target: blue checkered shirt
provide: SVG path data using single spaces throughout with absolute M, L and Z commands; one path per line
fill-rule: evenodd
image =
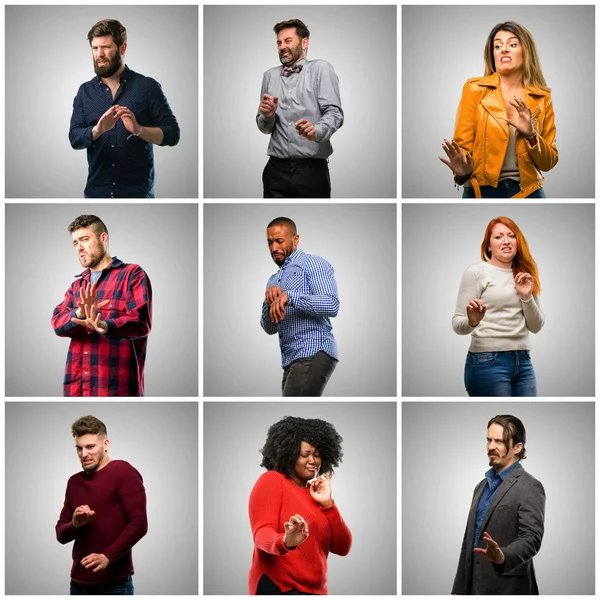
M 270 277 L 266 287 L 278 286 L 287 293 L 289 302 L 285 309 L 285 318 L 276 325 L 270 321 L 268 304 L 265 300 L 262 307 L 261 326 L 270 336 L 278 332 L 282 359 L 282 367 L 286 367 L 294 360 L 312 356 L 322 350 L 335 359 L 339 359 L 336 341 L 332 333 L 330 318 L 337 315 L 339 307 L 337 286 L 332 266 L 323 258 L 305 253 L 299 248 L 287 258 L 279 271 Z

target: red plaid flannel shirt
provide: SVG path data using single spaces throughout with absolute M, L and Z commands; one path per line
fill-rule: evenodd
M 142 396 L 144 392 L 144 368 L 147 345 L 147 337 L 151 328 L 151 313 L 152 293 L 150 279 L 138 265 L 124 263 L 115 256 L 111 264 L 103 270 L 96 287 L 96 301 L 111 299 L 110 303 L 101 309 L 101 319 L 108 324 L 108 332 L 103 335 L 89 328 L 73 323 L 82 284 L 90 285 L 90 268 L 82 272 L 65 293 L 65 299 L 54 310 L 51 322 L 55 332 L 59 336 L 71 338 L 66 364 L 63 396 Z

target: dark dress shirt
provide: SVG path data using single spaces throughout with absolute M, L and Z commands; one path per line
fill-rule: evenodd
M 74 149 L 87 149 L 88 167 L 88 176 L 84 194 L 88 197 L 133 198 L 153 196 L 155 175 L 154 170 L 153 144 L 130 134 L 120 118 L 114 127 L 92 141 L 92 130 L 104 113 L 113 105 L 125 106 L 133 112 L 139 125 L 149 127 L 159 127 L 165 134 L 161 146 L 173 146 L 178 143 L 180 135 L 179 127 L 159 83 L 153 79 L 134 72 L 125 66 L 120 79 L 120 85 L 113 101 L 111 90 L 97 76 L 80 86 L 74 101 L 69 134 L 70 143 Z

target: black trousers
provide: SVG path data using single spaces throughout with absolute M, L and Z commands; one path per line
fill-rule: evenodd
M 260 579 L 256 591 L 256 595 L 279 595 L 283 594 L 288 595 L 314 595 L 303 592 L 297 591 L 293 589 L 286 592 L 282 592 L 280 588 L 265 574 L 263 574 Z
M 270 157 L 262 175 L 263 183 L 263 198 L 331 198 L 331 186 L 327 159 L 318 159 L 314 158 L 302 159 L 291 158 L 285 159 Z
M 330 377 L 337 365 L 338 361 L 323 351 L 319 351 L 318 353 L 310 357 L 297 359 L 284 368 L 282 384 L 282 396 L 321 396 Z

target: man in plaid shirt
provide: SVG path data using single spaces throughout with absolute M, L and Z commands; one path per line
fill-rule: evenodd
M 105 224 L 95 215 L 80 215 L 68 228 L 81 264 L 85 269 L 66 291 L 64 300 L 54 310 L 51 322 L 57 336 L 71 337 L 64 378 L 64 396 L 144 396 L 144 368 L 148 336 L 151 326 L 151 313 L 152 293 L 150 280 L 139 265 L 124 263 L 116 257 L 111 257 L 108 249 L 109 235 Z

